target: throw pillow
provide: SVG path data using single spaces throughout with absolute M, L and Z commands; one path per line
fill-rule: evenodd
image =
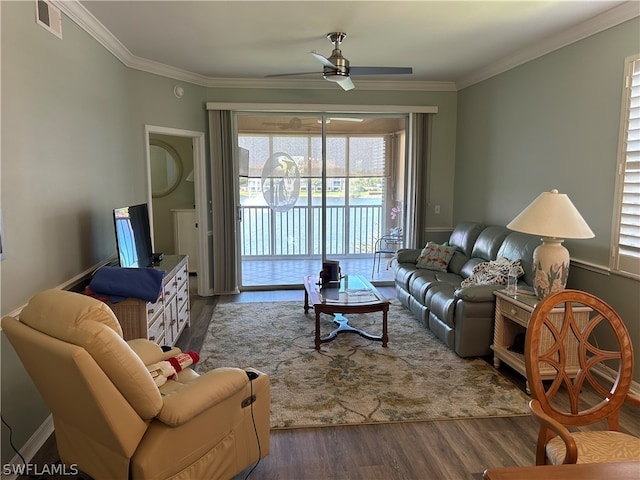
M 433 242 L 428 242 L 422 251 L 416 263 L 417 268 L 420 268 L 439 271 L 446 272 L 448 265 L 456 250 L 456 248 L 452 246 L 440 245 Z
M 514 269 L 518 277 L 525 273 L 521 266 L 519 259 L 511 261 L 504 257 L 500 257 L 494 261 L 484 262 L 474 266 L 472 275 L 462 281 L 461 287 L 465 287 L 473 285 L 483 285 L 492 284 L 503 285 L 507 283 L 507 279 L 510 271 Z

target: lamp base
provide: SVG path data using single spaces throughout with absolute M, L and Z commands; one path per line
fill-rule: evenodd
M 533 253 L 534 288 L 537 298 L 541 299 L 556 292 L 564 290 L 567 282 L 570 262 L 570 256 L 568 251 L 562 244 L 563 239 L 544 237 L 542 239 L 543 243 L 536 248 Z

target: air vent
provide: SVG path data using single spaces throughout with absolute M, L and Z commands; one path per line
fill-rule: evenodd
M 61 13 L 59 8 L 53 5 L 47 0 L 36 0 L 36 22 L 44 28 L 55 35 L 59 38 L 62 38 L 61 26 Z

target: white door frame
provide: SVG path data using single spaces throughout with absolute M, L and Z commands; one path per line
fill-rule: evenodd
M 145 148 L 147 175 L 147 195 L 150 214 L 151 231 L 153 239 L 152 197 L 150 159 L 150 134 L 160 134 L 191 138 L 192 142 L 196 217 L 198 225 L 197 230 L 198 234 L 197 243 L 199 262 L 197 266 L 197 291 L 199 296 L 207 296 L 212 295 L 212 291 L 209 287 L 210 283 L 209 254 L 207 239 L 209 234 L 208 229 L 207 213 L 205 161 L 205 134 L 201 132 L 150 125 L 145 125 Z

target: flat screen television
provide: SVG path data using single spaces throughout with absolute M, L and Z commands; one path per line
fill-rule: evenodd
M 119 208 L 114 209 L 113 214 L 118 254 L 120 267 L 126 268 L 145 267 L 151 266 L 153 262 L 153 257 L 148 207 L 147 203 Z

